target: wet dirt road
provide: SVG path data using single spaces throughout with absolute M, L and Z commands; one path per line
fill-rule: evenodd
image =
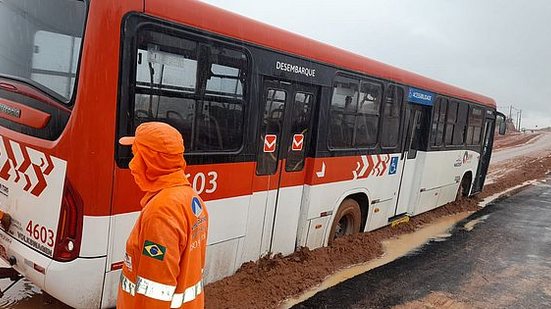
M 524 144 L 513 147 L 501 149 L 497 150 L 493 152 L 491 160 L 491 164 L 495 164 L 499 163 L 519 157 L 524 156 L 531 156 L 546 154 L 550 152 L 551 138 L 551 133 L 547 132 L 542 132 L 541 134 L 532 140 Z
M 355 277 L 320 293 L 292 308 L 551 308 L 551 181 L 547 183 L 538 183 L 512 197 L 492 204 L 457 224 L 448 239 L 430 242 L 420 250 L 369 272 Z

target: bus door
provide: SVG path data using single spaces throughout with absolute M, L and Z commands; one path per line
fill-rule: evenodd
M 263 87 L 263 114 L 260 126 L 260 145 L 257 160 L 256 175 L 267 177 L 269 191 L 265 201 L 265 209 L 263 233 L 261 248 L 261 255 L 271 252 L 289 254 L 295 251 L 296 240 L 305 175 L 305 158 L 311 137 L 311 121 L 312 109 L 316 100 L 317 88 L 300 84 L 274 80 L 264 80 Z
M 403 134 L 403 145 L 401 157 L 402 171 L 397 203 L 394 215 L 399 216 L 408 213 L 413 213 L 414 208 L 418 198 L 421 178 L 419 174 L 422 170 L 424 163 L 424 157 L 420 158 L 417 151 L 427 149 L 431 107 L 412 103 L 408 103 L 406 107 L 405 120 L 405 131 Z
M 484 183 L 485 179 L 489 166 L 491 157 L 494 133 L 495 116 L 492 111 L 487 111 L 484 123 L 484 132 L 482 148 L 477 173 L 472 190 L 472 193 L 477 193 L 481 191 Z

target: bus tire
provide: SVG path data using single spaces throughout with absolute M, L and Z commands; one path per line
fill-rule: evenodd
M 361 211 L 358 202 L 350 198 L 346 198 L 341 204 L 335 216 L 330 232 L 329 237 L 328 243 L 330 246 L 335 239 L 343 236 L 352 234 L 360 232 L 361 218 Z
M 464 176 L 457 191 L 455 201 L 458 201 L 465 197 L 469 196 L 468 195 L 471 183 L 470 177 L 466 176 Z

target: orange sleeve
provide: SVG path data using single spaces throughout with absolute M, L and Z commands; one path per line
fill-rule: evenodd
M 182 249 L 179 244 L 185 244 L 186 233 L 179 228 L 175 220 L 168 215 L 157 215 L 144 219 L 140 233 L 141 255 L 137 271 L 135 303 L 136 308 L 170 308 L 172 296 L 176 287 Z

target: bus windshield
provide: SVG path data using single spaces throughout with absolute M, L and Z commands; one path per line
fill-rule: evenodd
M 71 0 L 0 0 L 0 33 L 0 75 L 9 78 L 19 79 L 29 83 L 65 103 L 69 103 L 73 95 L 86 13 L 86 6 L 83 1 Z

